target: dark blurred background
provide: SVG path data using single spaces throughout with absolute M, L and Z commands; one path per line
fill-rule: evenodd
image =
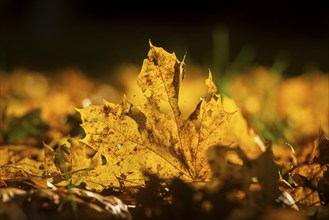
M 1 36 L 0 68 L 6 71 L 10 71 L 18 67 L 24 67 L 34 70 L 51 71 L 66 67 L 77 67 L 89 74 L 99 75 L 111 71 L 121 64 L 130 63 L 141 65 L 149 49 L 148 42 L 150 38 L 155 46 L 162 46 L 169 52 L 175 51 L 180 60 L 187 51 L 187 62 L 198 64 L 205 68 L 209 68 L 216 73 L 232 71 L 239 71 L 251 64 L 260 64 L 270 68 L 274 67 L 288 75 L 297 75 L 307 71 L 317 70 L 329 72 L 329 30 L 328 26 L 329 14 L 325 4 L 315 1 L 304 3 L 295 3 L 268 1 L 251 5 L 250 3 L 218 3 L 206 1 L 197 1 L 197 3 L 170 2 L 166 1 L 133 3 L 124 1 L 75 0 L 71 1 L 63 0 L 52 1 L 40 0 L 2 0 L 0 4 L 1 10 L 0 16 L 2 29 Z

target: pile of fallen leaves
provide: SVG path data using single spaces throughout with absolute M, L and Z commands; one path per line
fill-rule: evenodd
M 150 49 L 137 78 L 137 84 L 130 77 L 139 69 L 131 66 L 120 70 L 119 78 L 111 83 L 89 78 L 70 68 L 52 76 L 20 69 L 9 74 L 1 73 L 0 142 L 0 217 L 6 219 L 215 219 L 327 219 L 329 215 L 329 179 L 328 100 L 328 75 L 318 73 L 312 76 L 308 74 L 288 79 L 261 68 L 254 70 L 247 74 L 236 76 L 225 82 L 228 95 L 219 94 L 210 71 L 204 85 L 202 75 L 194 77 L 185 76 L 186 68 L 184 60 L 179 61 L 176 56 L 150 44 Z

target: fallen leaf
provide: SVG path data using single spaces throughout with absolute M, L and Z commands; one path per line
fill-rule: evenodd
M 318 192 L 316 190 L 306 187 L 298 186 L 291 192 L 290 193 L 296 202 L 299 204 L 307 206 L 311 206 L 315 205 L 316 206 L 320 205 L 320 200 Z
M 329 143 L 327 138 L 323 137 L 317 140 L 313 148 L 313 153 L 311 158 L 303 164 L 301 164 L 294 168 L 291 172 L 291 176 L 297 185 L 297 187 L 290 189 L 290 193 L 298 203 L 303 204 L 309 206 L 319 206 L 320 202 L 326 203 L 329 199 L 329 189 L 328 191 L 329 183 L 329 177 L 328 172 L 329 168 L 328 151 Z
M 238 107 L 234 100 L 226 96 L 223 96 L 223 105 L 224 109 L 228 112 L 234 112 L 231 119 L 231 123 L 229 125 L 229 130 L 228 134 L 225 138 L 227 144 L 238 145 L 243 151 L 250 159 L 255 159 L 262 154 L 265 150 L 265 146 L 260 139 L 253 130 L 249 129 L 248 124 L 246 120 L 243 116 L 241 111 Z M 256 141 L 258 137 L 259 141 Z
M 313 147 L 313 152 L 312 159 L 313 157 L 313 162 L 317 162 L 318 163 L 322 166 L 326 164 L 329 164 L 329 139 L 327 138 L 323 138 L 319 140 L 318 139 L 318 143 L 316 143 L 314 149 Z
M 9 152 L 7 147 L 1 147 L 0 150 L 0 167 L 1 167 L 9 163 L 9 161 L 10 157 Z
M 213 81 L 211 73 L 206 81 L 208 89 L 207 95 L 202 98 L 194 110 L 187 119 L 182 117 L 178 103 L 180 84 L 185 74 L 185 63 L 178 61 L 174 53 L 169 55 L 164 49 L 150 45 L 150 50 L 139 75 L 137 81 L 144 94 L 145 100 L 138 107 L 134 105 L 125 98 L 120 104 L 115 104 L 104 101 L 103 105 L 94 105 L 79 110 L 82 120 L 82 126 L 85 131 L 86 135 L 82 141 L 100 153 L 105 159 L 104 163 L 91 171 L 85 181 L 88 186 L 88 178 L 92 178 L 93 184 L 97 182 L 104 187 L 112 185 L 119 186 L 118 179 L 122 181 L 127 185 L 143 185 L 145 180 L 144 173 L 153 173 L 163 178 L 169 178 L 178 177 L 187 181 L 205 181 L 211 177 L 211 173 L 206 152 L 210 146 L 221 144 L 224 137 L 232 114 L 225 112 L 222 105 L 221 98 Z
M 27 173 L 29 175 L 41 177 L 42 175 L 43 170 L 41 168 L 43 164 L 43 163 L 29 158 L 25 158 L 19 161 L 19 162 L 15 164 L 11 164 L 12 166 L 20 169 Z
M 6 180 L 21 180 L 29 177 L 30 176 L 36 176 L 41 177 L 43 172 L 41 168 L 43 163 L 29 158 L 25 158 L 14 164 L 8 164 L 0 168 L 0 175 L 1 179 Z
M 48 145 L 44 143 L 44 149 L 45 153 L 44 162 L 44 168 L 43 177 L 46 178 L 47 181 L 51 182 L 55 182 L 55 183 L 62 179 L 62 174 L 60 169 L 56 166 L 55 162 L 58 156 L 57 155 L 55 151 Z
M 307 164 L 296 167 L 297 168 L 293 170 L 291 175 L 297 183 L 299 185 L 306 185 L 310 184 L 312 188 L 317 188 L 318 182 L 321 179 L 323 179 L 323 173 L 328 170 L 327 166 L 320 166 L 319 164 L 315 163 L 311 164 Z

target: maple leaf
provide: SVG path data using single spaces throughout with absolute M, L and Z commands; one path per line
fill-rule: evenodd
M 182 117 L 178 103 L 180 86 L 185 74 L 185 61 L 178 61 L 174 53 L 170 54 L 160 47 L 156 47 L 151 44 L 147 59 L 144 60 L 142 69 L 137 79 L 137 83 L 142 90 L 145 98 L 139 106 L 135 106 L 124 97 L 123 101 L 119 104 L 115 104 L 104 101 L 103 105 L 92 105 L 83 109 L 78 109 L 81 115 L 82 121 L 81 125 L 85 131 L 86 135 L 82 141 L 94 149 L 105 158 L 102 165 L 97 166 L 85 179 L 86 184 L 98 189 L 112 185 L 118 187 L 118 179 L 122 181 L 127 185 L 144 185 L 144 173 L 153 173 L 162 178 L 169 178 L 178 177 L 186 181 L 205 181 L 211 177 L 211 171 L 208 164 L 207 151 L 210 146 L 220 144 L 225 135 L 232 113 L 227 113 L 222 106 L 221 98 L 214 83 L 210 71 L 206 84 L 208 88 L 207 95 L 201 99 L 194 110 L 187 119 Z M 99 184 L 99 188 L 93 184 Z

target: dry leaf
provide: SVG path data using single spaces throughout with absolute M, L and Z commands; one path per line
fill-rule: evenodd
M 60 169 L 56 166 L 55 162 L 57 158 L 56 152 L 48 145 L 44 143 L 45 158 L 44 159 L 44 168 L 43 177 L 47 179 L 47 181 L 52 182 L 54 181 L 57 182 L 61 179 L 62 175 Z
M 313 149 L 313 153 L 312 157 L 308 163 L 302 164 L 298 166 L 292 170 L 291 175 L 298 187 L 290 190 L 292 195 L 297 203 L 304 204 L 309 206 L 316 205 L 316 206 L 320 205 L 320 201 L 327 202 L 329 197 L 329 193 L 328 188 L 329 184 L 328 171 L 329 166 L 328 161 L 328 151 L 329 143 L 327 138 L 320 138 L 315 144 Z
M 326 164 L 329 164 L 329 139 L 327 138 L 322 138 L 318 140 L 314 148 L 313 147 L 312 159 L 313 157 L 312 162 L 316 162 L 320 164 L 322 166 Z
M 182 118 L 178 103 L 180 84 L 184 77 L 185 63 L 177 60 L 175 54 L 169 54 L 164 49 L 150 45 L 150 50 L 148 54 L 148 58 L 144 60 L 143 67 L 137 81 L 144 94 L 145 100 L 137 108 L 125 98 L 120 104 L 115 104 L 104 101 L 103 105 L 95 105 L 79 110 L 83 122 L 82 125 L 87 135 L 82 141 L 100 153 L 105 159 L 102 165 L 95 168 L 88 176 L 84 182 L 88 183 L 97 183 L 102 187 L 111 185 L 118 186 L 118 179 L 124 181 L 126 185 L 140 185 L 144 183 L 144 172 L 154 173 L 163 178 L 179 177 L 187 181 L 204 181 L 211 177 L 211 171 L 209 167 L 206 153 L 209 147 L 220 143 L 224 137 L 232 114 L 225 112 L 222 106 L 221 97 L 217 93 L 217 88 L 213 82 L 211 72 L 206 82 L 208 89 L 206 97 L 199 102 L 195 109 L 187 119 Z
M 207 87 L 204 83 L 204 71 L 200 67 L 193 65 L 189 64 L 186 68 L 188 75 L 181 83 L 180 87 L 179 102 L 178 102 L 182 116 L 184 117 L 188 117 L 200 100 L 200 97 L 204 97 L 207 93 Z M 123 89 L 124 93 L 130 102 L 135 103 L 140 103 L 144 100 L 144 96 L 137 83 L 135 79 L 139 75 L 140 67 L 136 65 L 125 65 L 120 68 L 116 74 L 117 82 Z M 111 100 L 109 96 L 109 98 L 104 98 L 112 102 L 113 98 Z M 123 99 L 120 94 L 120 100 L 116 101 L 119 102 Z M 102 103 L 100 102 L 95 104 Z
M 9 152 L 7 147 L 1 147 L 0 150 L 0 167 L 1 167 L 9 163 L 9 161 L 10 157 Z
M 28 158 L 25 158 L 14 164 L 8 164 L 0 168 L 0 175 L 1 179 L 6 180 L 19 180 L 24 179 L 30 176 L 36 176 L 41 177 L 43 172 L 41 168 L 42 166 L 42 162 L 36 161 L 32 159 Z
M 228 112 L 236 112 L 232 117 L 231 122 L 229 126 L 229 130 L 228 135 L 224 138 L 228 144 L 234 143 L 231 145 L 238 145 L 243 151 L 250 159 L 254 159 L 261 155 L 265 151 L 265 147 L 263 143 L 257 135 L 252 130 L 248 128 L 248 125 L 246 120 L 243 116 L 240 110 L 234 100 L 226 96 L 223 96 L 223 105 L 224 109 Z

